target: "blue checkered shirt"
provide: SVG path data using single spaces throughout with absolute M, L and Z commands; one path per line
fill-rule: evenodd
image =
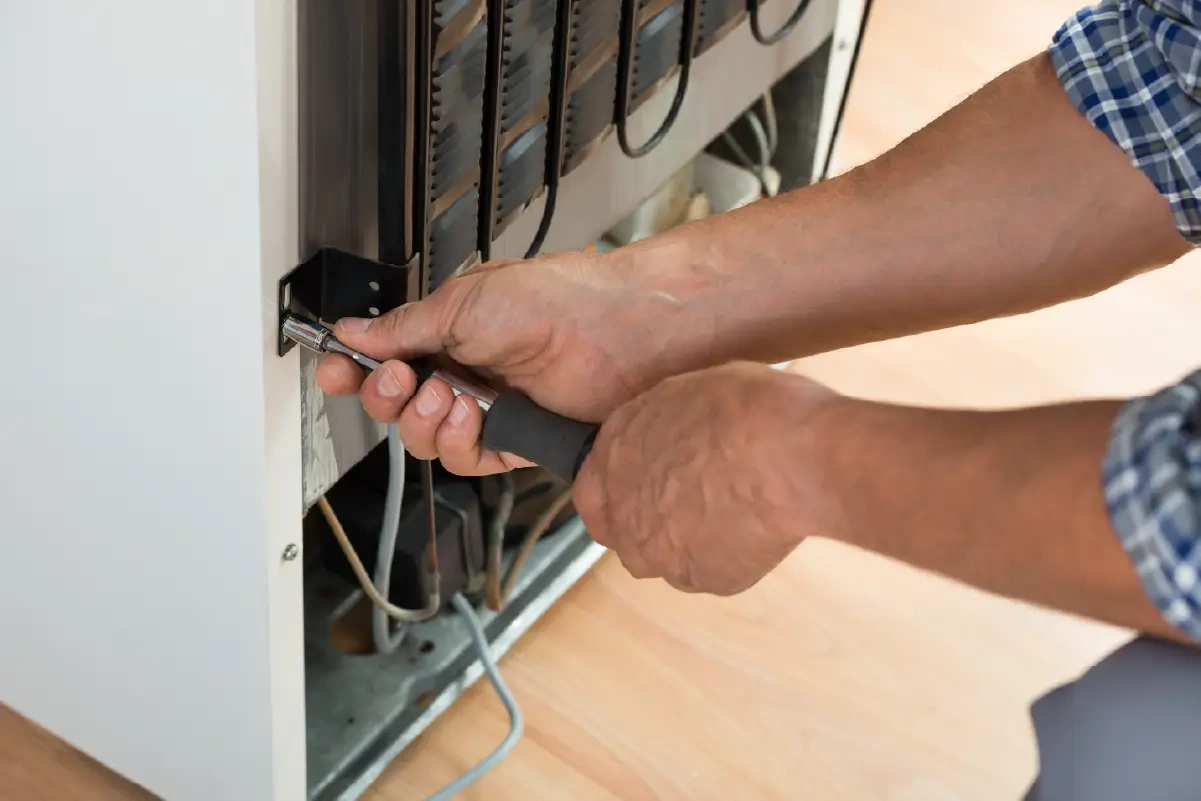
M 1049 49 L 1053 65 L 1070 99 L 1088 120 L 1118 145 L 1169 201 L 1179 232 L 1195 246 L 1201 237 L 1201 0 L 1106 0 L 1077 13 L 1055 34 Z M 1200 370 L 1172 387 L 1126 404 L 1116 420 L 1103 468 L 1105 495 L 1112 524 L 1150 596 L 1169 622 L 1194 638 L 1201 638 L 1201 374 Z

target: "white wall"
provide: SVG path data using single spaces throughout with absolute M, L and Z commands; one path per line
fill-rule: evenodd
M 256 79 L 256 12 L 278 18 L 284 0 L 181 2 L 173 0 L 6 0 L 0 7 L 0 299 L 8 325 L 0 407 L 0 699 L 169 800 L 232 801 L 303 797 L 303 746 L 297 755 L 293 728 L 303 745 L 299 564 L 280 561 L 283 545 L 299 531 L 298 392 L 294 360 L 284 363 L 269 353 L 274 310 L 265 291 L 294 255 L 283 226 L 290 186 L 275 179 L 260 198 L 260 154 L 265 176 L 291 174 L 288 86 L 281 81 L 264 93 L 273 124 L 260 131 Z M 263 52 L 264 74 L 282 80 L 288 73 L 287 31 L 276 28 Z

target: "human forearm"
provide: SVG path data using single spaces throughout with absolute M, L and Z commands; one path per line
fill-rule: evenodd
M 745 358 L 774 361 L 1031 310 L 1100 291 L 1136 273 L 1170 261 L 1185 250 L 1166 201 L 1142 173 L 1071 105 L 1046 59 L 1043 55 L 1010 71 L 880 158 L 829 181 L 687 226 L 619 252 L 616 259 L 694 307 L 705 352 L 693 361 Z
M 1101 466 L 1119 403 L 1091 402 L 1005 412 L 948 411 L 908 408 L 842 398 L 829 402 L 799 458 L 798 480 L 831 500 L 820 509 L 819 528 L 830 536 L 995 593 L 1161 635 L 1182 638 L 1153 605 L 1109 521 L 1102 490 Z
M 1163 610 L 1176 604 L 1168 595 L 1164 606 L 1153 604 L 1146 581 L 1166 572 L 1167 582 L 1189 558 L 1155 564 L 1138 553 L 1146 528 L 1113 528 L 1114 496 L 1106 498 L 1102 486 L 1121 491 L 1153 478 L 1161 502 L 1134 515 L 1163 519 L 1165 507 L 1195 509 L 1195 500 L 1164 495 L 1164 474 L 1188 480 L 1189 463 L 1158 408 L 1126 430 L 1144 444 L 1147 431 L 1170 442 L 1155 441 L 1156 458 L 1112 461 L 1119 402 L 1090 402 L 1012 411 L 984 412 L 905 407 L 844 397 L 798 374 L 742 363 L 731 363 L 670 378 L 617 410 L 605 422 L 574 487 L 575 504 L 596 540 L 615 550 L 635 577 L 661 577 L 680 589 L 730 595 L 752 586 L 807 537 L 823 536 L 885 555 L 997 594 L 1178 639 L 1186 629 L 1173 628 Z M 1106 464 L 1118 467 L 1118 485 L 1102 479 Z M 1125 474 L 1128 463 L 1138 474 L 1131 485 Z

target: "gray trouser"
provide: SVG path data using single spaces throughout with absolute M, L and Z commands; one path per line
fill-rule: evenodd
M 1150 639 L 1137 639 L 1115 652 L 1086 672 L 1080 679 L 1051 691 L 1033 704 L 1031 711 L 1038 743 L 1040 774 L 1025 801 L 1199 801 L 1201 797 L 1201 650 Z

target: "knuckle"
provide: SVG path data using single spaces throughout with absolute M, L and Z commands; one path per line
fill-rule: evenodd
M 440 291 L 445 290 L 442 301 L 434 311 L 433 316 L 436 321 L 435 327 L 441 334 L 442 345 L 448 349 L 452 349 L 472 336 L 473 320 L 484 319 L 475 313 L 483 301 L 489 273 L 464 275 L 445 284 Z
M 390 310 L 376 318 L 370 327 L 381 333 L 386 334 L 394 334 L 401 329 L 411 313 L 414 303 L 405 303 Z

